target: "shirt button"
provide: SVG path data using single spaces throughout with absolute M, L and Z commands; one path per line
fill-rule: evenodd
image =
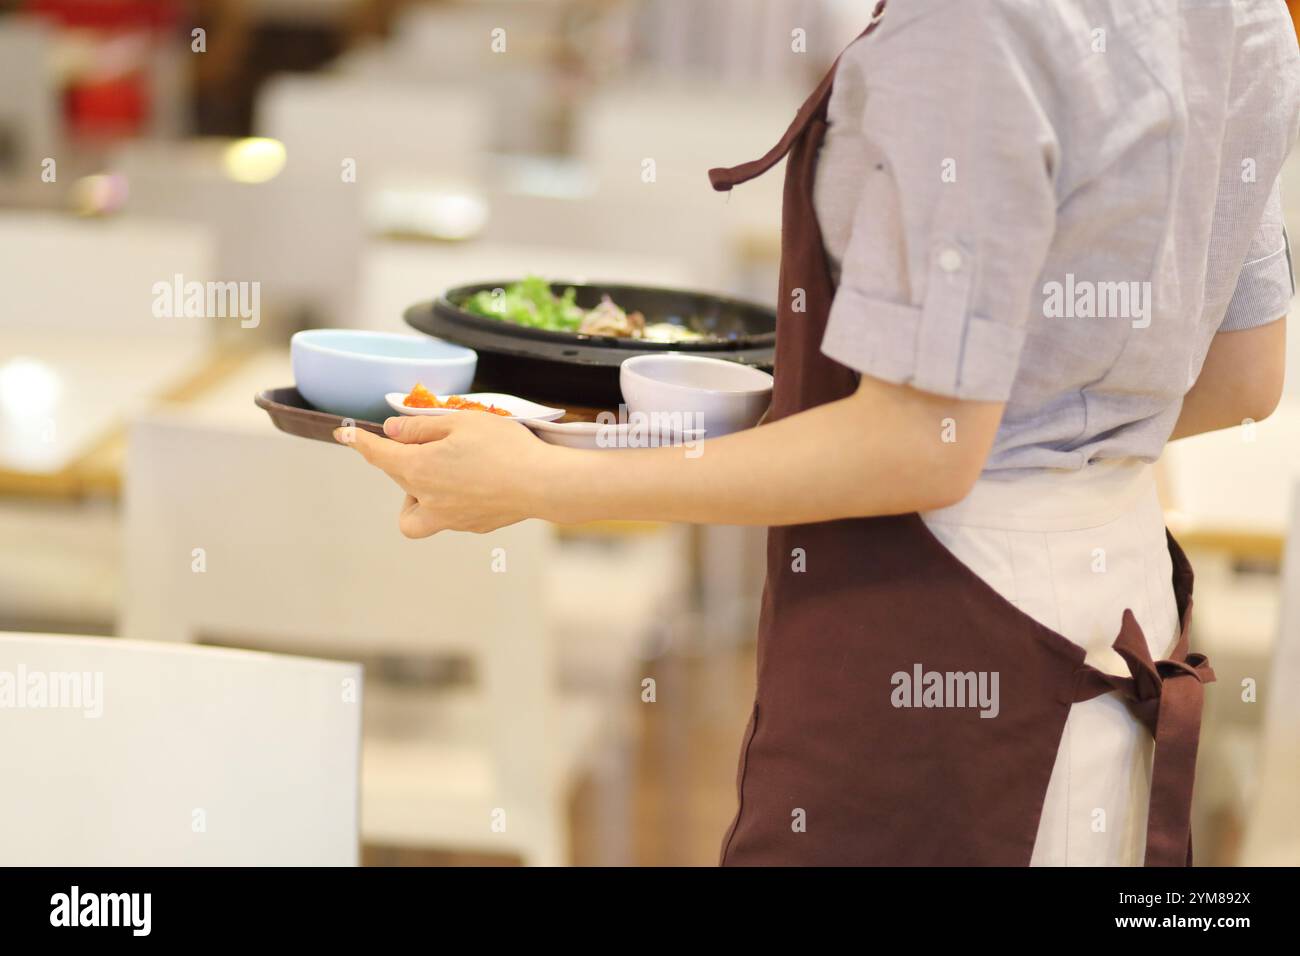
M 946 247 L 940 253 L 938 257 L 938 265 L 943 271 L 951 273 L 959 270 L 963 264 L 963 257 L 958 249 L 951 247 Z

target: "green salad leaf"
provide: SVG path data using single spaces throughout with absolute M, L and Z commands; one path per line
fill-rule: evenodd
M 576 290 L 569 286 L 561 296 L 555 296 L 545 278 L 530 275 L 504 289 L 486 290 L 474 294 L 462 303 L 462 308 L 473 313 L 512 322 L 520 325 L 555 331 L 577 332 L 587 312 L 575 304 Z

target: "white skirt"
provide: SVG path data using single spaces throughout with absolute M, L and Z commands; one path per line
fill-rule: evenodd
M 1107 672 L 1128 675 L 1127 667 L 1112 649 L 1124 609 L 1131 609 L 1145 634 L 1153 661 L 1166 657 L 1176 642 L 1179 625 L 1163 519 L 1151 467 L 1135 459 L 1100 462 L 1080 471 L 1048 471 L 1001 479 L 982 479 L 958 505 L 921 515 L 929 528 L 954 555 L 1023 612 L 1086 649 L 1086 662 Z M 1031 865 L 1142 866 L 1153 743 L 1149 733 L 1130 713 L 1117 692 L 1072 706 L 1063 734 L 1041 814 Z

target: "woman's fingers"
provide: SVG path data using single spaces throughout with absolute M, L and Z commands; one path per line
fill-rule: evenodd
M 381 469 L 405 490 L 409 491 L 405 477 L 409 456 L 412 450 L 404 445 L 373 434 L 364 429 L 354 427 L 350 429 L 341 428 L 335 430 L 333 434 L 336 441 L 358 450 L 367 462 Z
M 456 413 L 439 416 L 398 416 L 388 418 L 384 424 L 385 434 L 394 441 L 406 444 L 420 444 L 441 439 L 449 435 L 455 426 Z
M 399 515 L 399 529 L 406 538 L 422 538 L 430 536 L 441 529 L 435 520 L 432 513 L 415 498 L 408 493 Z

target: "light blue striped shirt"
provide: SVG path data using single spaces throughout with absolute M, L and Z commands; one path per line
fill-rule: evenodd
M 822 348 L 827 355 L 868 375 L 955 397 L 1006 402 L 1006 412 L 986 470 L 1081 468 L 1094 459 L 1158 458 L 1216 333 L 1259 326 L 1285 315 L 1294 287 L 1276 180 L 1300 122 L 1300 50 L 1282 0 L 893 0 L 879 30 L 848 48 L 837 73 L 816 187 L 816 208 L 839 285 Z

